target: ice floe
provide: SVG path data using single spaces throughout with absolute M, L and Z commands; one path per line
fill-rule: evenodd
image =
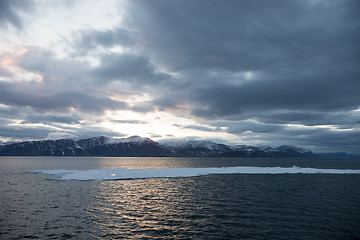
M 344 169 L 327 169 L 305 168 L 296 167 L 296 166 L 290 168 L 280 167 L 257 167 L 240 166 L 236 167 L 210 168 L 157 168 L 135 169 L 118 168 L 106 169 L 80 170 L 65 170 L 61 169 L 57 170 L 43 170 L 31 171 L 29 172 L 45 174 L 55 175 L 56 179 L 63 180 L 109 180 L 132 179 L 159 178 L 190 177 L 214 174 L 360 174 L 360 170 Z

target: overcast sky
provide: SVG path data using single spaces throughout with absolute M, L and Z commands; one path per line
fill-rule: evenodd
M 360 0 L 295 0 L 291 1 L 279 0 L 218 1 L 204 0 L 132 0 L 126 1 L 104 0 L 51 0 L 0 0 L 0 138 L 2 142 L 52 138 L 63 135 L 83 138 L 103 135 L 115 137 L 138 135 L 151 138 L 156 141 L 168 139 L 203 139 L 230 144 L 267 145 L 274 147 L 285 144 L 301 146 L 317 152 L 343 151 L 360 154 Z

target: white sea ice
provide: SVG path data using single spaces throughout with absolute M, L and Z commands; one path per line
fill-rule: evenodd
M 189 177 L 213 174 L 360 174 L 360 170 L 342 169 L 323 169 L 292 167 L 293 168 L 277 167 L 249 167 L 240 166 L 236 167 L 210 168 L 158 168 L 136 169 L 117 168 L 109 169 L 78 170 L 43 170 L 33 171 L 31 172 L 54 175 L 60 180 L 109 180 L 132 179 L 157 178 Z

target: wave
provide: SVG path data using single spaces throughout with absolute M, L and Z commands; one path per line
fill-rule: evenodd
M 251 167 L 239 166 L 237 167 L 207 168 L 158 168 L 136 169 L 117 168 L 109 169 L 78 170 L 66 170 L 62 169 L 56 170 L 45 170 L 29 171 L 29 172 L 54 175 L 60 180 L 110 180 L 133 179 L 160 178 L 188 177 L 192 177 L 213 174 L 360 174 L 360 170 L 342 169 L 326 169 L 306 168 L 302 168 L 294 166 L 290 168 L 280 167 Z

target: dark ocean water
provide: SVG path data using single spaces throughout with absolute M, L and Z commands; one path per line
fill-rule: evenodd
M 300 167 L 346 169 L 360 169 L 360 160 L 290 159 L 206 159 L 184 158 L 58 158 L 0 157 L 0 239 L 23 239 L 28 238 L 51 239 L 232 239 L 360 239 L 360 175 L 320 174 L 285 174 L 273 175 L 257 174 L 253 175 L 243 174 L 208 175 L 198 177 L 176 178 L 159 178 L 126 180 L 94 181 L 57 180 L 52 176 L 26 172 L 32 170 L 76 169 L 80 170 L 114 168 L 196 168 L 233 166 L 288 167 L 295 165 Z

